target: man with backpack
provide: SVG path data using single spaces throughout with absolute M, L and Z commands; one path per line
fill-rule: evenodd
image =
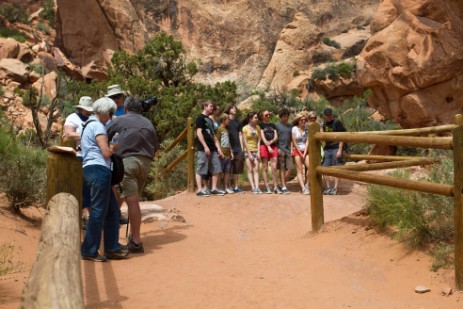
M 324 156 L 322 164 L 324 166 L 331 166 L 342 165 L 342 154 L 344 146 L 343 142 L 326 141 L 324 148 Z M 331 108 L 326 108 L 323 113 L 325 119 L 323 125 L 323 132 L 346 132 L 345 128 L 341 121 L 334 119 L 333 114 Z M 325 187 L 323 193 L 325 195 L 337 195 L 338 190 L 339 178 L 327 176 L 324 176 Z M 334 187 L 331 187 L 330 182 L 331 184 L 332 180 L 334 180 Z
M 107 128 L 109 141 L 117 134 L 119 149 L 117 153 L 123 158 L 124 168 L 124 176 L 119 186 L 120 190 L 120 195 L 127 203 L 130 222 L 130 239 L 128 245 L 129 253 L 144 253 L 144 248 L 140 237 L 141 213 L 139 199 L 142 192 L 151 167 L 151 163 L 158 148 L 158 141 L 157 134 L 151 121 L 146 118 L 141 114 L 142 110 L 142 105 L 141 101 L 134 97 L 130 96 L 125 100 L 124 104 L 127 114 L 114 118 Z

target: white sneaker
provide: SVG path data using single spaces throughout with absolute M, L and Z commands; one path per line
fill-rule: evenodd
M 231 188 L 226 188 L 226 190 L 225 190 L 227 194 L 231 194 L 235 193 L 233 189 Z

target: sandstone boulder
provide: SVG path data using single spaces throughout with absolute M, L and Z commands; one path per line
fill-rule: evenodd
M 73 64 L 64 54 L 59 48 L 54 47 L 52 50 L 53 55 L 57 66 L 65 72 L 65 74 L 71 77 L 75 80 L 84 80 L 84 78 L 80 70 L 80 68 Z
M 414 1 L 384 0 L 370 30 L 375 31 L 362 52 L 357 63 L 357 76 L 362 86 L 370 88 L 374 93 L 369 99 L 369 104 L 385 116 L 391 116 L 405 128 L 429 126 L 452 122 L 454 114 L 463 112 L 463 31 L 463 2 L 456 0 L 443 1 L 435 0 Z
M 57 79 L 57 73 L 55 72 L 50 72 L 36 82 L 31 86 L 35 87 L 38 91 L 39 93 L 39 98 L 41 95 L 46 96 L 46 98 L 50 101 L 51 101 L 56 97 L 57 93 L 57 87 L 56 83 Z
M 29 65 L 22 63 L 19 59 L 5 58 L 0 60 L 0 76 L 4 78 L 9 78 L 13 80 L 21 83 L 26 82 L 30 71 Z
M 15 40 L 10 38 L 0 38 L 0 58 L 15 58 L 18 56 L 20 49 L 19 43 Z

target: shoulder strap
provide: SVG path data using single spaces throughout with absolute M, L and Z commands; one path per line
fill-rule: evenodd
M 81 134 L 81 138 L 83 135 L 84 131 L 88 124 L 95 121 L 95 119 L 90 119 L 88 120 L 83 124 Z

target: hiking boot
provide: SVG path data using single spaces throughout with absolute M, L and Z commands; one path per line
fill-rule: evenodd
M 128 254 L 129 256 L 129 251 L 122 248 L 116 251 L 110 252 L 105 252 L 105 257 L 106 255 L 107 259 L 120 260 L 127 258 Z
M 225 192 L 224 191 L 217 189 L 215 189 L 211 191 L 210 194 L 214 196 L 224 196 L 225 194 Z
M 329 195 L 337 195 L 337 189 L 336 188 L 332 188 L 329 193 Z
M 331 188 L 327 188 L 323 190 L 323 195 L 330 195 L 331 193 L 332 188 L 331 190 Z
M 274 188 L 274 193 L 277 194 L 282 194 L 283 193 L 281 189 L 277 186 Z
M 81 259 L 84 260 L 89 260 L 95 262 L 106 262 L 107 260 L 106 256 L 102 255 L 101 256 L 98 252 L 95 256 L 81 256 Z
M 209 197 L 210 195 L 206 192 L 203 190 L 201 190 L 197 192 L 196 195 L 200 197 Z
M 267 186 L 264 191 L 264 193 L 268 194 L 272 194 L 272 190 L 271 190 L 270 186 Z
M 285 187 L 281 189 L 282 194 L 290 194 L 290 191 Z
M 232 194 L 236 192 L 231 188 L 226 188 L 226 190 L 225 190 L 227 194 Z
M 144 253 L 144 248 L 142 243 L 137 244 L 132 241 L 131 240 L 128 244 L 128 249 L 130 253 Z

